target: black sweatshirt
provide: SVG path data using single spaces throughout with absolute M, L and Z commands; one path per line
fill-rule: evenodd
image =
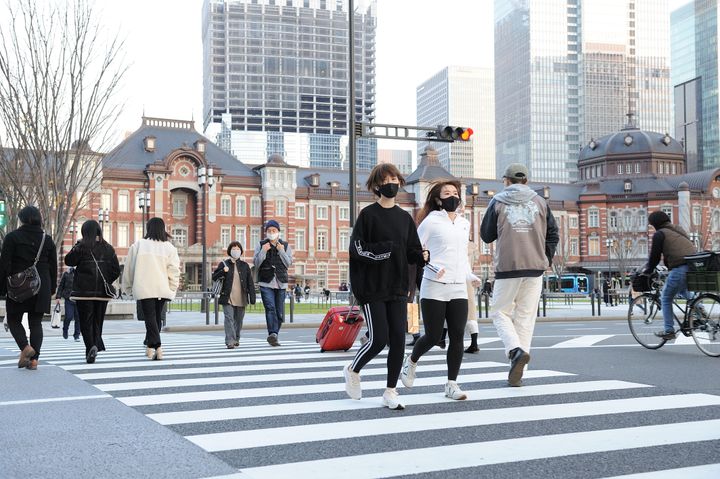
M 408 292 L 408 264 L 423 264 L 422 249 L 415 224 L 411 216 L 400 207 L 384 208 L 378 203 L 373 203 L 361 211 L 354 226 L 350 241 L 350 277 L 352 293 L 360 304 L 383 301 L 406 300 Z

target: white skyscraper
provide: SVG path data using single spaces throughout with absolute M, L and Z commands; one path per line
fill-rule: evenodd
M 591 140 L 621 129 L 627 121 L 626 114 L 632 111 L 638 126 L 646 130 L 662 132 L 671 130 L 671 97 L 669 61 L 669 0 L 495 0 L 495 65 L 497 170 L 500 174 L 509 163 L 520 162 L 529 166 L 532 179 L 539 181 L 566 182 L 578 180 L 577 161 L 579 149 Z
M 442 166 L 456 177 L 495 178 L 495 144 L 493 69 L 473 67 L 448 66 L 417 87 L 416 93 L 417 105 L 417 124 L 421 126 L 431 126 L 446 125 L 472 128 L 474 132 L 469 142 L 433 143 L 433 147 L 438 151 L 438 157 Z M 428 143 L 418 142 L 418 156 L 424 151 Z

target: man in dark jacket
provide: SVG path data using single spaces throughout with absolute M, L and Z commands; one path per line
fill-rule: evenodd
M 530 361 L 529 351 L 536 319 L 536 311 L 542 288 L 542 275 L 551 264 L 559 238 L 558 228 L 547 201 L 527 186 L 529 173 L 526 165 L 515 163 L 507 167 L 503 177 L 505 189 L 493 197 L 481 224 L 481 237 L 486 244 L 495 241 L 494 256 L 495 280 L 492 300 L 493 310 L 491 317 L 511 362 L 508 382 L 510 386 L 521 386 L 524 366 Z
M 697 250 L 683 228 L 672 224 L 668 215 L 662 211 L 655 211 L 648 216 L 648 222 L 656 231 L 653 236 L 649 259 L 645 273 L 652 273 L 662 258 L 669 272 L 661 294 L 661 305 L 664 322 L 664 329 L 655 333 L 659 337 L 668 340 L 675 339 L 674 321 L 672 301 L 677 296 L 688 297 L 686 276 L 688 269 L 684 257 L 692 254 Z
M 56 296 L 56 304 L 60 305 L 60 300 L 64 299 L 65 314 L 63 322 L 63 338 L 68 340 L 68 333 L 70 322 L 74 321 L 75 324 L 73 338 L 78 342 L 80 338 L 80 323 L 77 316 L 76 303 L 70 299 L 72 291 L 75 273 L 75 267 L 69 267 L 62 275 L 58 288 Z

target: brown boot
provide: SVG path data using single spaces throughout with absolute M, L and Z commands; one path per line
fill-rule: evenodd
M 34 349 L 31 345 L 26 345 L 24 349 L 20 353 L 18 364 L 18 368 L 25 368 L 30 362 L 32 358 L 36 353 Z
M 32 359 L 26 367 L 29 370 L 37 370 L 38 362 L 38 360 L 36 359 Z

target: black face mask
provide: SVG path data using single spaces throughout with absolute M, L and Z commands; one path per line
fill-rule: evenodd
M 399 188 L 399 184 L 395 183 L 387 183 L 380 186 L 377 190 L 381 195 L 387 198 L 394 198 L 398 193 Z
M 453 196 L 441 199 L 441 205 L 444 210 L 448 212 L 452 212 L 456 211 L 461 202 L 460 198 Z

